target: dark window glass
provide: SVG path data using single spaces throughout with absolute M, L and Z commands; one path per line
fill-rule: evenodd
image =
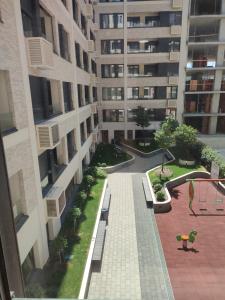
M 101 53 L 104 54 L 119 54 L 123 53 L 123 40 L 102 40 L 101 43 Z
M 123 77 L 123 65 L 119 65 L 115 64 L 116 65 L 101 65 L 102 73 L 102 78 L 116 78 Z
M 114 13 L 116 14 L 100 14 L 100 28 L 102 29 L 119 28 L 123 28 L 123 14 L 118 14 Z

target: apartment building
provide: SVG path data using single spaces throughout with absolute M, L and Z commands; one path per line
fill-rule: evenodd
M 0 110 L 0 127 L 2 132 L 7 165 L 15 224 L 17 235 L 20 258 L 25 278 L 32 268 L 42 268 L 48 259 L 48 242 L 56 237 L 80 182 L 85 168 L 89 163 L 98 141 L 98 129 L 95 48 L 95 36 L 96 32 L 92 4 L 88 2 L 67 0 L 2 0 L 0 4 L 0 89 L 1 93 Z
M 193 126 L 199 131 L 201 139 L 212 146 L 220 148 L 225 146 L 224 136 L 225 132 L 225 69 L 224 61 L 225 39 L 225 1 L 221 0 L 192 0 L 189 7 L 187 48 L 188 54 L 187 53 L 186 76 L 185 81 L 183 115 L 185 123 Z
M 145 107 L 149 112 L 151 123 L 148 129 L 149 134 L 159 127 L 161 121 L 169 114 L 176 116 L 179 95 L 182 95 L 182 84 L 183 78 L 179 76 L 180 70 L 185 67 L 185 59 L 180 54 L 181 49 L 186 47 L 186 29 L 182 24 L 187 24 L 187 9 L 184 11 L 182 1 L 173 1 L 169 0 L 161 1 L 111 1 L 101 0 L 96 7 L 96 20 L 99 25 L 100 29 L 97 33 L 97 39 L 96 43 L 97 55 L 98 82 L 99 114 L 101 125 L 102 141 L 109 141 L 120 138 L 131 139 L 141 137 L 141 131 L 134 122 L 134 111 L 139 105 Z
M 48 259 L 48 242 L 56 237 L 76 192 L 78 185 L 99 141 L 109 142 L 113 139 L 132 139 L 141 137 L 141 132 L 134 122 L 134 111 L 139 105 L 145 107 L 151 117 L 151 124 L 147 130 L 149 135 L 157 128 L 167 115 L 173 115 L 180 121 L 198 128 L 202 140 L 218 148 L 225 147 L 225 70 L 224 65 L 225 35 L 225 0 L 168 0 L 134 1 L 102 0 L 98 1 L 78 0 L 0 0 L 0 126 L 3 136 L 21 264 L 25 275 L 33 268 L 42 268 Z

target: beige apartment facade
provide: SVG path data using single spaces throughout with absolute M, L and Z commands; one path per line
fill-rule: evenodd
M 42 1 L 9 0 L 0 2 L 1 19 L 0 24 L 0 88 L 1 92 L 0 111 L 0 121 L 5 151 L 17 238 L 21 263 L 26 277 L 31 268 L 42 268 L 48 259 L 48 242 L 56 237 L 60 230 L 61 225 L 72 202 L 78 186 L 82 179 L 83 173 L 93 154 L 99 138 L 98 129 L 95 64 L 95 28 L 92 5 L 83 1 Z M 80 49 L 80 65 L 78 65 L 75 48 L 78 44 Z M 81 89 L 78 102 L 78 85 Z
M 225 47 L 224 32 L 225 0 L 215 1 L 215 6 L 210 6 L 210 0 L 202 7 L 202 0 L 190 1 L 175 0 L 131 1 L 120 1 L 48 0 L 0 0 L 0 122 L 4 143 L 21 264 L 25 271 L 31 267 L 42 268 L 48 259 L 48 243 L 57 236 L 82 178 L 84 170 L 89 163 L 98 142 L 111 142 L 112 140 L 141 138 L 141 132 L 134 122 L 134 111 L 139 105 L 145 107 L 151 117 L 151 125 L 147 128 L 149 135 L 160 126 L 161 121 L 168 115 L 173 115 L 180 121 L 192 125 L 198 129 L 202 140 L 217 148 L 225 148 L 224 129 L 224 53 Z M 210 26 L 204 26 L 210 18 Z

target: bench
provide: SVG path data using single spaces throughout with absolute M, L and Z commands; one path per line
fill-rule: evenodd
M 102 258 L 102 256 L 104 245 L 106 230 L 106 221 L 100 221 L 99 223 L 96 237 L 95 242 L 92 258 L 92 261 L 95 262 L 100 262 Z
M 104 200 L 103 198 L 103 203 L 101 211 L 101 220 L 107 221 L 105 222 L 108 223 L 108 216 L 110 205 L 111 197 L 111 193 L 109 188 L 108 185 L 105 191 Z
M 153 201 L 152 200 L 149 188 L 149 185 L 146 177 L 143 177 L 142 179 L 142 183 L 143 187 L 146 200 L 147 203 L 152 204 Z

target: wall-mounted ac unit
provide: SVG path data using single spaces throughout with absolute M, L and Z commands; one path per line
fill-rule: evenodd
M 47 210 L 47 214 L 48 218 L 59 218 L 61 215 L 66 205 L 66 199 L 64 190 L 60 187 L 55 187 L 53 186 L 50 190 L 45 198 L 46 200 Z
M 49 121 L 36 125 L 36 126 L 38 145 L 40 149 L 52 149 L 58 145 L 59 143 L 59 128 L 57 123 L 55 122 Z
M 93 17 L 93 9 L 92 4 L 86 4 L 86 16 L 88 19 L 92 19 Z
M 179 25 L 172 25 L 171 28 L 171 35 L 180 35 L 181 33 L 181 26 Z
M 32 67 L 39 68 L 48 69 L 53 67 L 53 49 L 52 44 L 45 39 L 41 37 L 29 37 L 31 38 L 26 38 L 27 44 L 27 49 L 29 66 Z
M 88 40 L 88 52 L 94 52 L 95 50 L 95 45 L 93 40 Z
M 176 9 L 181 8 L 182 8 L 183 4 L 183 0 L 172 0 L 172 8 Z

